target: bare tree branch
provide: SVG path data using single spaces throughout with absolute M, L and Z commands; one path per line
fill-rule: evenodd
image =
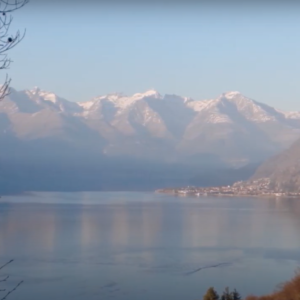
M 13 18 L 10 13 L 11 13 L 27 4 L 30 0 L 0 0 L 0 70 L 8 69 L 12 61 L 7 55 L 7 52 L 12 49 L 22 41 L 25 35 L 26 31 L 22 32 L 18 31 L 13 35 L 9 35 L 9 31 Z M 0 88 L 0 100 L 9 94 L 9 87 L 11 80 L 7 75 L 5 81 Z
M 1 280 L 0 279 L 0 284 L 2 282 L 6 282 L 9 277 L 9 274 L 8 276 Z
M 7 52 L 12 49 L 23 40 L 26 30 L 22 35 L 19 30 L 13 35 L 10 34 L 9 30 L 13 20 L 11 13 L 18 9 L 19 9 L 29 2 L 29 0 L 0 0 L 0 70 L 8 69 L 12 61 L 7 55 Z M 9 87 L 11 80 L 6 74 L 5 82 L 0 87 L 0 101 L 9 94 Z M 0 300 L 4 300 L 12 293 L 17 290 L 19 286 L 24 282 L 22 280 L 11 290 L 7 292 L 5 296 Z M 14 261 L 12 259 L 0 267 L 0 271 L 1 270 L 8 265 Z M 5 282 L 8 280 L 9 276 L 8 276 L 3 279 L 0 282 Z M 7 289 L 1 289 L 0 292 L 5 292 Z
M 2 269 L 14 261 L 13 259 L 9 261 L 0 267 L 0 271 Z
M 24 1 L 25 0 L 13 0 L 15 1 L 7 0 L 1 0 L 0 7 L 1 9 L 3 5 L 5 7 L 4 10 L 6 12 L 12 12 L 22 7 L 29 2 L 28 0 Z
M 4 297 L 0 299 L 1 300 L 6 300 L 7 297 L 12 293 L 18 289 L 18 287 L 25 281 L 22 281 L 18 283 L 12 290 L 8 291 Z M 2 269 L 14 261 L 15 260 L 11 260 L 9 261 L 0 267 L 0 271 Z M 7 275 L 4 279 L 0 280 L 0 282 L 6 282 L 9 278 L 11 276 Z M 0 289 L 0 292 L 4 292 L 7 290 L 5 289 Z
M 7 299 L 8 296 L 12 293 L 17 290 L 19 286 L 24 282 L 22 281 L 20 282 L 11 290 L 2 298 L 0 299 L 3 300 Z

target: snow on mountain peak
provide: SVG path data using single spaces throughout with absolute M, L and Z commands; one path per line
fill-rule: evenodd
M 113 93 L 112 93 L 101 96 L 94 98 L 95 100 L 102 99 L 108 99 L 114 101 L 120 98 L 125 97 L 127 96 L 120 92 L 115 92 Z
M 57 101 L 57 96 L 56 94 L 42 91 L 41 93 L 40 91 L 40 96 L 41 96 L 45 99 L 43 100 L 54 102 L 52 103 L 56 103 Z
M 137 98 L 141 99 L 147 97 L 161 98 L 161 95 L 156 90 L 152 89 L 150 89 L 143 93 L 137 93 L 132 96 L 133 98 Z
M 230 99 L 234 98 L 238 96 L 242 96 L 242 94 L 238 91 L 228 91 L 230 92 L 226 92 L 222 94 L 222 96 L 228 99 Z
M 43 90 L 37 86 L 36 86 L 32 89 L 25 92 L 30 95 L 37 95 L 41 97 L 45 100 L 52 101 L 50 102 L 56 103 L 58 96 L 55 94 L 54 93 Z
M 296 120 L 300 120 L 300 112 L 298 111 L 289 111 L 289 112 L 277 109 L 274 110 L 281 114 L 287 119 Z
M 122 93 L 113 93 L 100 96 L 94 98 L 90 101 L 77 103 L 77 104 L 86 110 L 90 110 L 90 109 L 94 110 L 100 108 L 103 102 L 104 101 L 108 101 L 112 103 L 115 107 L 120 109 L 124 109 L 132 105 L 136 102 L 144 98 L 149 97 L 161 99 L 161 96 L 156 90 L 152 89 L 142 93 L 137 93 L 131 96 L 127 96 Z
M 236 107 L 237 111 L 241 114 L 248 120 L 258 123 L 263 123 L 269 121 L 275 121 L 275 118 L 276 119 L 274 115 L 270 113 L 270 111 L 265 109 L 260 103 L 253 100 L 247 97 L 246 97 L 239 92 L 235 91 L 224 93 L 219 97 L 220 106 L 221 105 L 226 106 L 228 102 L 232 103 Z
M 108 109 L 114 109 L 117 114 L 134 106 L 138 102 L 146 98 L 165 100 L 170 104 L 180 102 L 197 113 L 208 116 L 207 121 L 214 123 L 231 122 L 232 114 L 240 113 L 247 120 L 258 123 L 263 123 L 269 121 L 276 121 L 280 113 L 284 119 L 295 120 L 300 120 L 300 112 L 285 112 L 277 110 L 255 101 L 245 96 L 238 91 L 228 91 L 223 93 L 214 99 L 206 100 L 193 100 L 192 98 L 169 95 L 162 96 L 159 92 L 154 89 L 150 89 L 141 93 L 136 93 L 130 96 L 125 95 L 119 92 L 112 93 L 96 97 L 87 102 L 70 102 L 58 96 L 54 93 L 43 90 L 36 86 L 34 88 L 25 92 L 33 101 L 48 108 L 55 109 L 61 112 L 88 115 Z
M 245 96 L 239 92 L 237 91 L 232 91 L 230 92 L 226 92 L 221 94 L 217 99 L 220 102 L 225 102 L 223 103 L 229 102 L 233 103 L 238 106 L 244 106 L 251 105 L 255 104 L 255 101 Z
M 39 92 L 41 90 L 38 86 L 34 86 L 32 90 L 31 91 L 35 93 L 35 92 Z
M 257 123 L 261 123 L 269 121 L 273 121 L 277 118 L 267 110 L 266 110 L 259 103 L 243 95 L 237 91 L 230 91 L 221 94 L 218 98 L 209 100 L 198 101 L 194 101 L 187 104 L 195 111 L 200 113 L 210 114 L 210 118 L 206 120 L 211 123 L 218 123 L 231 122 L 230 116 L 236 112 L 244 116 L 247 120 L 252 121 Z
M 46 91 L 36 86 L 35 87 L 29 90 L 22 91 L 31 99 L 31 100 L 42 107 L 60 112 L 67 114 L 79 113 L 82 109 L 83 108 L 79 107 L 77 103 L 70 101 L 67 100 L 63 98 L 52 92 Z

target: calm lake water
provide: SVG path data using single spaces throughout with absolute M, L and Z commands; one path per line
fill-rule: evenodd
M 287 200 L 244 198 L 207 198 L 177 197 L 147 193 L 34 193 L 30 195 L 4 197 L 0 198 L 0 264 L 12 259 L 16 260 L 0 272 L 1 276 L 10 275 L 9 281 L 0 284 L 0 288 L 11 288 L 22 279 L 24 283 L 8 299 L 53 300 L 83 299 L 150 300 L 193 300 L 202 299 L 203 294 L 209 286 L 214 286 L 221 292 L 226 286 L 235 287 L 245 296 L 250 293 L 261 294 L 270 292 L 280 283 L 290 278 L 300 263 L 300 200 L 291 199 Z

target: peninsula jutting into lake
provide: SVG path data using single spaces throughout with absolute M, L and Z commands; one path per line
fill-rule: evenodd
M 209 196 L 253 196 L 276 197 L 300 197 L 300 192 L 287 192 L 280 188 L 271 188 L 271 183 L 269 178 L 263 178 L 258 180 L 248 181 L 241 181 L 237 182 L 232 185 L 225 186 L 207 187 L 197 187 L 191 186 L 180 188 L 168 188 L 155 191 L 159 193 L 164 193 L 182 195 Z

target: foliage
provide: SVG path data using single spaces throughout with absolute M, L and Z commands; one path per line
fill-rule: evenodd
M 300 268 L 295 272 L 295 276 L 290 280 L 278 286 L 278 287 L 274 292 L 267 295 L 261 296 L 257 296 L 251 295 L 247 296 L 244 300 L 300 300 Z M 206 293 L 203 298 L 203 300 L 242 300 L 241 296 L 235 288 L 231 293 L 228 287 L 224 290 L 220 298 L 215 290 L 211 286 Z
M 229 289 L 230 288 L 226 287 L 221 297 L 221 300 L 233 300 L 232 294 Z
M 235 288 L 232 293 L 232 300 L 241 300 L 242 299 L 241 296 Z
M 205 295 L 203 296 L 203 300 L 219 300 L 219 296 L 218 294 L 213 287 L 210 287 L 207 291 Z
M 299 300 L 300 298 L 300 269 L 299 269 L 295 272 L 295 276 L 290 280 L 285 283 L 280 285 L 277 290 L 272 293 L 271 294 L 259 297 L 253 296 L 252 295 L 246 298 L 245 300 Z

